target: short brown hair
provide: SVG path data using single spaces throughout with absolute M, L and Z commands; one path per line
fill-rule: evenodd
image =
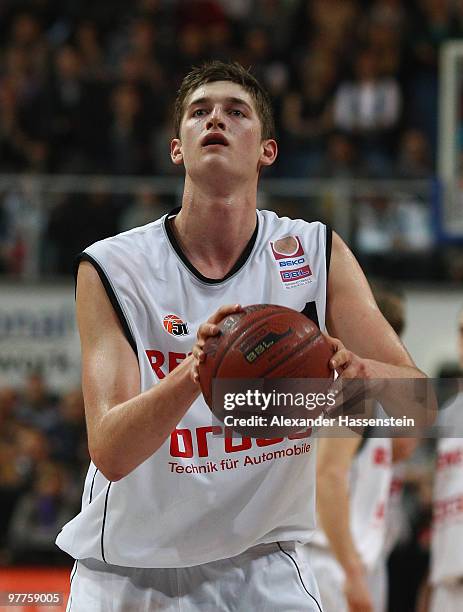
M 185 101 L 189 95 L 201 85 L 218 81 L 230 81 L 243 87 L 251 96 L 254 102 L 261 124 L 262 139 L 270 139 L 275 137 L 275 127 L 271 102 L 267 92 L 252 74 L 237 62 L 230 63 L 214 60 L 193 68 L 184 78 L 178 92 L 175 102 L 174 125 L 176 138 L 180 137 L 180 127 L 184 112 Z

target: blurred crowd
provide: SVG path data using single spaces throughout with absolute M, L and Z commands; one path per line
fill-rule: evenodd
M 83 480 L 89 463 L 82 394 L 80 389 L 72 389 L 61 395 L 52 394 L 40 372 L 33 372 L 27 378 L 22 389 L 17 390 L 11 387 L 0 386 L 0 565 L 19 564 L 69 564 L 69 558 L 54 545 L 54 540 L 61 527 L 77 513 L 80 507 Z
M 0 153 L 3 171 L 29 171 L 66 173 L 171 174 L 177 171 L 168 158 L 173 98 L 184 74 L 204 59 L 234 59 L 251 68 L 269 90 L 276 112 L 281 156 L 272 173 L 281 176 L 385 176 L 421 178 L 432 174 L 436 142 L 438 46 L 447 39 L 461 36 L 463 29 L 463 4 L 453 0 L 138 0 L 133 2 L 74 0 L 4 0 L 0 8 Z
M 237 60 L 252 70 L 270 92 L 275 111 L 280 152 L 276 164 L 264 173 L 268 178 L 381 179 L 430 179 L 435 175 L 436 159 L 439 48 L 444 41 L 463 35 L 463 3 L 455 0 L 136 0 L 129 3 L 121 0 L 5 0 L 0 3 L 0 154 L 2 173 L 104 175 L 177 177 L 182 171 L 171 163 L 169 154 L 174 96 L 185 73 L 206 59 Z M 33 279 L 45 275 L 71 274 L 74 255 L 94 241 L 158 217 L 176 205 L 176 191 L 167 196 L 145 186 L 124 195 L 115 195 L 109 186 L 100 185 L 90 193 L 71 190 L 57 194 L 34 188 L 26 180 L 18 187 L 0 187 L 0 274 Z M 437 247 L 432 225 L 431 182 L 427 193 L 377 191 L 360 195 L 340 191 L 333 180 L 330 191 L 297 199 L 288 197 L 263 203 L 280 213 L 318 219 L 333 225 L 356 252 L 366 270 L 389 278 L 462 281 L 463 277 L 463 250 L 459 247 Z M 338 225 L 344 207 L 351 216 L 343 228 Z

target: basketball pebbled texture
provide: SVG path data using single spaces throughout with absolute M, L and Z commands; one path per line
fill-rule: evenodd
M 331 347 L 315 323 L 301 313 L 287 307 L 263 304 L 245 306 L 242 312 L 231 314 L 219 323 L 220 333 L 216 336 L 208 338 L 204 347 L 206 357 L 199 367 L 200 386 L 207 404 L 212 410 L 212 382 L 214 378 L 224 379 L 293 378 L 305 378 L 324 379 L 333 377 L 333 372 L 328 365 L 333 353 Z

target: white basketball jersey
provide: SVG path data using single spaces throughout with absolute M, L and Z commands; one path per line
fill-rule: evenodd
M 435 473 L 433 511 L 433 524 L 431 546 L 431 582 L 434 584 L 453 581 L 463 578 L 463 438 L 442 438 L 438 441 L 437 450 L 437 461 Z M 444 409 L 440 422 L 455 426 L 463 422 L 463 394 L 459 394 L 449 406 Z
M 351 478 L 352 491 L 350 508 L 351 512 L 351 526 L 354 540 L 364 564 L 370 571 L 374 569 L 380 557 L 385 544 L 386 532 L 386 507 L 389 499 L 392 473 L 392 444 L 390 438 L 376 438 L 372 437 L 367 439 L 363 448 L 353 466 Z
M 366 439 L 362 447 L 353 461 L 349 476 L 349 498 L 350 528 L 353 540 L 364 565 L 369 572 L 374 569 L 379 559 L 385 543 L 385 511 L 389 496 L 392 470 L 392 452 L 390 439 L 370 437 Z M 314 545 L 324 548 L 329 548 L 329 543 L 324 532 L 319 528 L 312 540 Z
M 280 439 L 255 439 L 233 436 L 211 413 L 201 395 L 192 405 L 165 443 L 148 459 L 120 481 L 110 483 L 91 462 L 85 483 L 81 513 L 63 528 L 57 539 L 57 545 L 75 558 L 95 558 L 111 564 L 135 567 L 185 567 L 234 556 L 257 544 L 284 540 L 309 541 L 314 526 L 315 452 L 310 430 Z M 147 225 L 99 242 L 85 250 L 83 257 L 91 260 L 98 271 L 139 362 L 142 392 L 159 382 L 185 358 L 194 344 L 198 326 L 223 304 L 267 303 L 287 306 L 306 314 L 323 330 L 325 325 L 326 287 L 332 234 L 323 224 L 277 217 L 273 212 L 258 211 L 256 230 L 247 248 L 231 272 L 220 281 L 208 279 L 199 274 L 184 257 L 171 230 L 168 216 Z

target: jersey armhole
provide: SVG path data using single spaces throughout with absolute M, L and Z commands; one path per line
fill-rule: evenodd
M 105 272 L 96 260 L 86 252 L 81 252 L 76 258 L 74 265 L 75 293 L 76 293 L 77 283 L 77 274 L 80 263 L 87 260 L 96 270 L 122 327 L 125 336 L 138 359 L 138 354 L 136 342 L 130 329 L 130 327 L 119 302 Z
M 327 285 L 328 283 L 328 278 L 331 258 L 332 244 L 332 228 L 326 224 L 325 253 L 326 278 Z

